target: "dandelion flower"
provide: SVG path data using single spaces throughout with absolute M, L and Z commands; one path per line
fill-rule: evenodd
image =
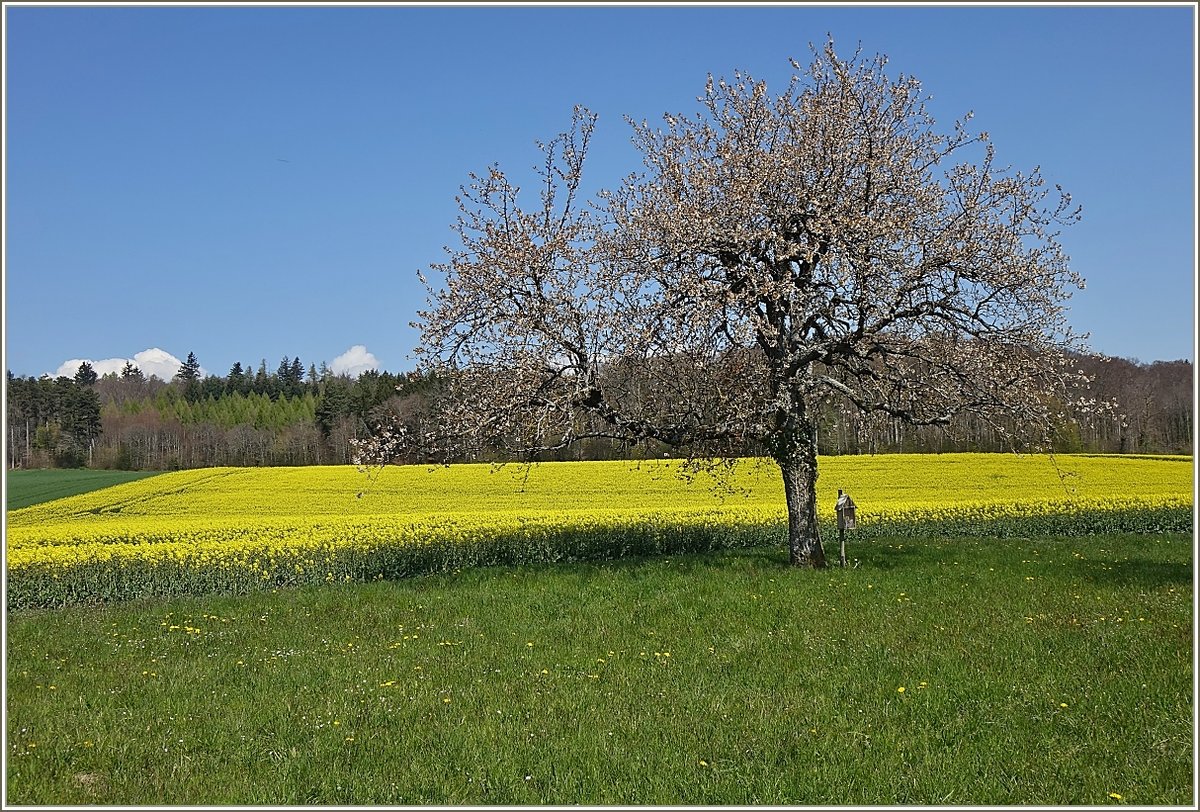
M 904 686 L 900 686 L 896 689 L 898 693 L 904 693 L 906 689 L 905 688 Z
M 1123 796 L 1121 794 L 1114 792 L 1110 792 L 1107 797 L 1117 800 L 1121 800 Z

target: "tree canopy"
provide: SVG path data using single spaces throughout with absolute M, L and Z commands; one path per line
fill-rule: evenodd
M 985 421 L 1016 447 L 1048 443 L 1064 403 L 1076 396 L 1083 383 L 1070 358 L 1085 346 L 1066 321 L 1066 301 L 1084 282 L 1069 266 L 1056 230 L 1079 217 L 1068 194 L 1047 184 L 1038 168 L 1024 173 L 998 164 L 986 133 L 969 130 L 970 114 L 939 130 L 915 77 L 888 77 L 884 56 L 839 58 L 831 41 L 773 97 L 764 83 L 737 72 L 731 81 L 709 77 L 696 115 L 665 115 L 661 126 L 630 121 L 645 170 L 585 204 L 579 190 L 596 115 L 576 107 L 571 127 L 543 147 L 537 204 L 529 207 L 499 165 L 472 177 L 459 198 L 458 244 L 434 270 L 442 285 L 430 284 L 430 307 L 420 314 L 422 365 L 446 381 L 437 428 L 416 437 L 384 433 L 363 455 L 382 459 L 406 442 L 437 452 L 496 443 L 528 454 L 598 436 L 686 449 L 696 464 L 709 464 L 754 439 L 780 466 L 788 505 L 791 557 L 794 564 L 825 566 L 815 507 L 817 410 L 834 398 L 866 416 L 948 427 L 963 413 Z

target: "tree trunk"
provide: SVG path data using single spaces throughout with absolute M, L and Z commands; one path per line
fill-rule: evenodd
M 786 457 L 777 461 L 782 471 L 788 515 L 788 536 L 791 565 L 814 568 L 826 568 L 826 561 L 818 526 L 816 511 L 816 491 L 817 467 L 815 446 L 811 441 L 802 444 Z

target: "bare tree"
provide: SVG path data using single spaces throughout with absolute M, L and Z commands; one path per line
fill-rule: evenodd
M 422 362 L 443 381 L 439 428 L 416 438 L 385 431 L 362 448 L 362 460 L 385 461 L 407 442 L 435 451 L 495 446 L 532 453 L 598 437 L 683 448 L 694 465 L 718 465 L 749 442 L 764 448 L 783 473 L 791 561 L 796 565 L 825 566 L 815 509 L 817 407 L 823 398 L 839 398 L 868 416 L 947 428 L 961 414 L 986 422 L 1016 445 L 1046 441 L 1079 374 L 1065 359 L 1083 344 L 1065 322 L 1065 302 L 1083 280 L 1070 270 L 1054 229 L 1078 218 L 1066 193 L 1048 190 L 1038 169 L 1026 174 L 997 166 L 986 133 L 968 133 L 969 114 L 944 134 L 936 129 L 915 78 L 885 76 L 886 57 L 839 59 L 831 43 L 813 51 L 813 61 L 778 98 L 747 75 L 707 83 L 698 115 L 664 117 L 665 128 L 630 122 L 646 168 L 586 205 L 580 199 L 581 175 L 596 117 L 577 107 L 571 129 L 542 147 L 540 205 L 523 209 L 518 189 L 496 165 L 463 188 L 456 231 L 461 242 L 434 271 L 445 278 L 420 316 Z

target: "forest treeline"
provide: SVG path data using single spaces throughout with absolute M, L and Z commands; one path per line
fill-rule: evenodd
M 390 413 L 402 416 L 421 401 L 422 377 L 370 370 L 355 377 L 335 374 L 324 365 L 304 367 L 298 358 L 286 358 L 272 371 L 263 360 L 256 373 L 237 362 L 225 376 L 201 376 L 198 360 L 191 353 L 170 382 L 144 374 L 131 362 L 120 372 L 100 376 L 85 362 L 73 377 L 7 377 L 7 461 L 10 468 L 81 467 L 139 470 L 167 470 L 214 466 L 274 466 L 348 463 L 353 452 L 350 440 L 363 437 Z
M 7 372 L 6 449 L 9 468 L 80 467 L 137 470 L 168 470 L 213 466 L 292 466 L 351 463 L 354 453 L 353 440 L 367 437 L 382 421 L 400 421 L 419 433 L 438 382 L 422 374 L 368 371 L 353 377 L 287 357 L 273 370 L 263 361 L 254 373 L 237 362 L 225 376 L 201 376 L 197 358 L 191 353 L 170 382 L 146 376 L 130 362 L 121 372 L 100 376 L 85 362 L 73 377 L 19 377 Z M 1089 397 L 1118 404 L 1114 412 L 1085 420 L 1066 406 L 1056 448 L 1057 452 L 1126 453 L 1192 453 L 1193 365 L 1185 360 L 1142 364 L 1123 359 L 1094 356 L 1077 359 L 1094 381 Z M 823 408 L 817 429 L 821 454 L 918 453 L 1009 450 L 1004 440 L 985 424 L 963 418 L 949 431 L 868 420 L 831 402 Z M 603 440 L 587 440 L 552 459 L 611 459 L 632 455 L 634 450 Z M 747 446 L 745 454 L 762 453 Z

